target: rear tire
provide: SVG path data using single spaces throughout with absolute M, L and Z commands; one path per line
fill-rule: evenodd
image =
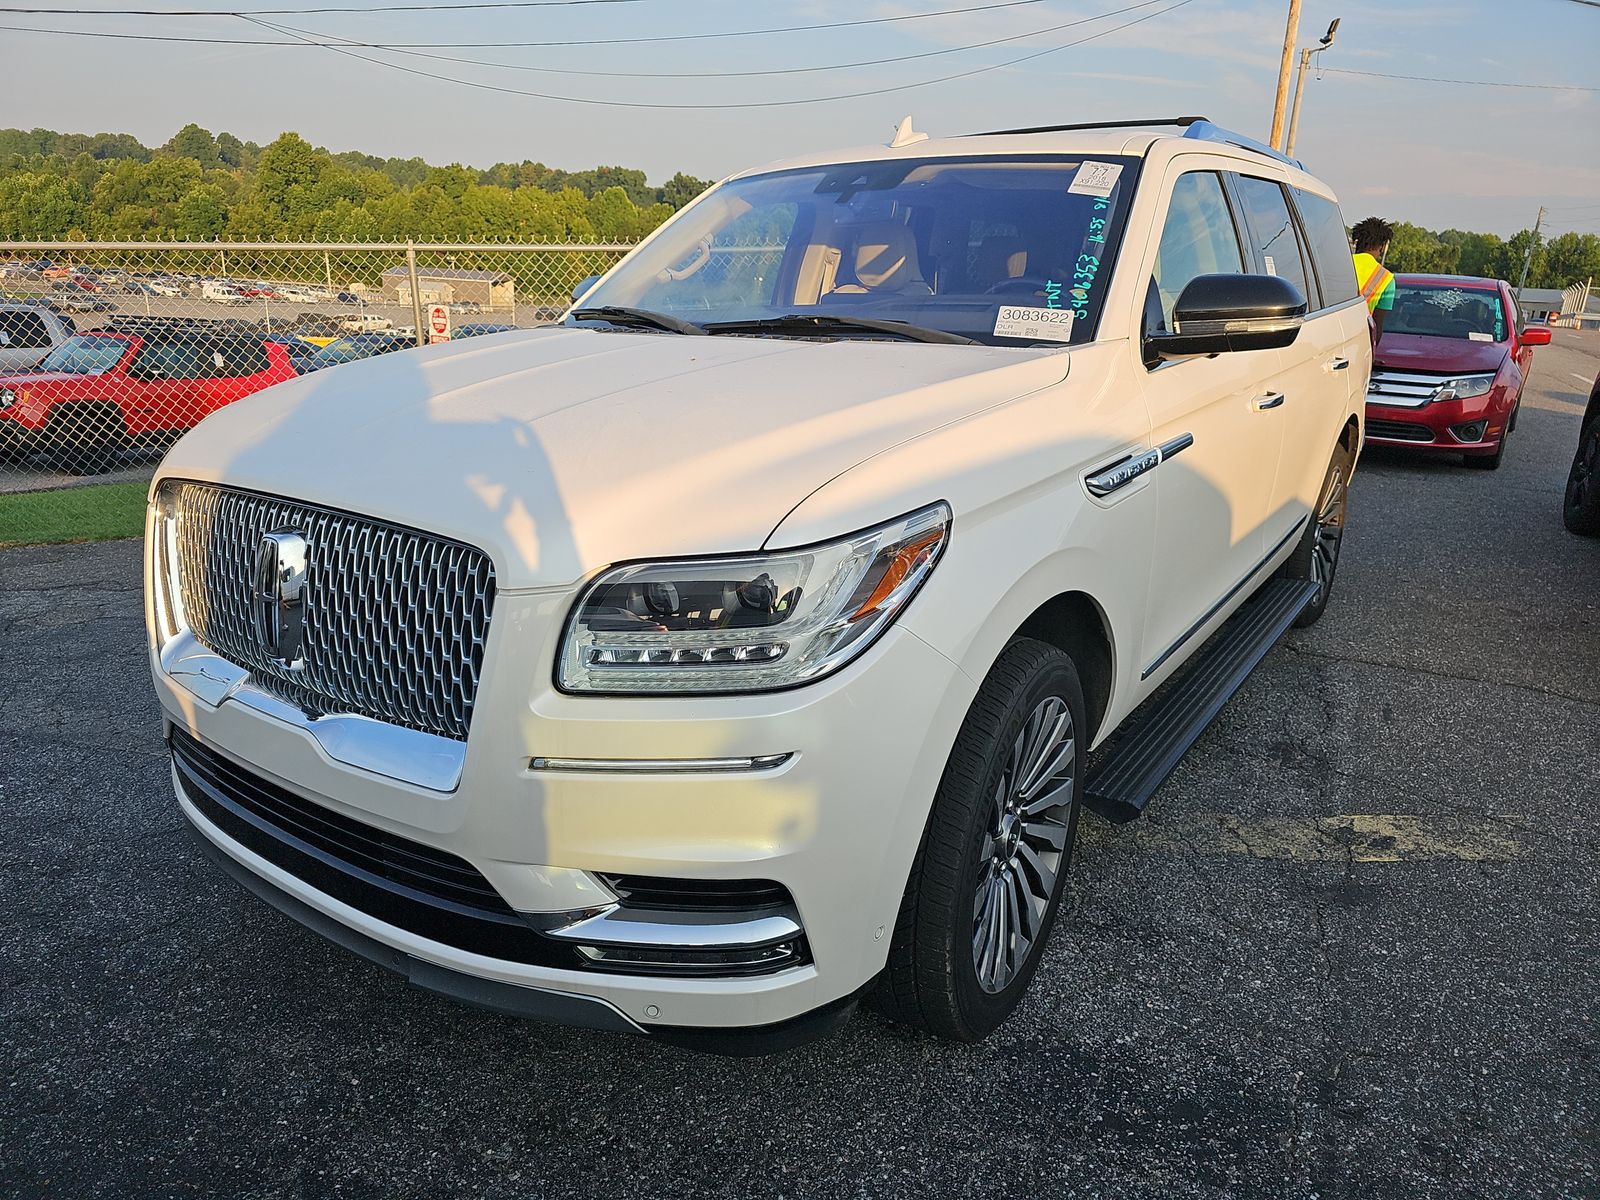
M 1303 628 L 1315 624 L 1324 613 L 1330 600 L 1339 560 L 1348 507 L 1348 485 L 1352 472 L 1354 457 L 1352 451 L 1341 444 L 1331 458 L 1312 518 L 1294 551 L 1279 572 L 1280 577 L 1319 583 L 1318 592 L 1295 619 L 1294 627 Z
M 1596 412 L 1584 423 L 1564 494 L 1563 521 L 1566 528 L 1573 533 L 1588 536 L 1600 536 L 1600 412 Z
M 1087 754 L 1087 729 L 1082 688 L 1073 660 L 1056 647 L 1028 638 L 1010 642 L 981 685 L 951 751 L 911 870 L 885 969 L 869 1002 L 886 1016 L 944 1037 L 967 1042 L 978 1041 L 1003 1023 L 1026 993 L 1060 907 L 1075 837 Z
M 121 456 L 128 443 L 126 428 L 120 410 L 108 405 L 66 404 L 52 409 L 45 427 L 42 443 L 46 460 L 55 469 L 77 476 L 90 476 L 106 473 L 120 464 Z

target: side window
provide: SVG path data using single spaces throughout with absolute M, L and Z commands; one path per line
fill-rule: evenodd
M 1308 278 L 1297 230 L 1282 186 L 1276 181 L 1247 176 L 1238 176 L 1238 191 L 1246 222 L 1254 238 L 1256 249 L 1256 269 L 1265 273 L 1278 275 L 1294 284 L 1305 298 L 1309 309 L 1320 307 L 1316 290 Z
M 49 349 L 52 345 L 49 329 L 43 318 L 38 313 L 19 311 L 0 311 L 0 348 L 19 349 Z
M 1174 186 L 1158 249 L 1151 296 L 1145 318 L 1150 329 L 1171 329 L 1174 306 L 1185 285 L 1200 275 L 1243 272 L 1244 266 L 1238 237 L 1219 176 L 1212 172 L 1192 172 L 1181 175 Z M 1159 303 L 1159 324 L 1156 307 Z
M 177 380 L 203 378 L 213 373 L 212 354 L 207 346 L 193 342 L 152 342 L 145 345 L 130 365 L 129 372 L 138 378 L 148 380 Z
M 220 364 L 215 364 L 211 374 L 221 377 L 235 378 L 252 376 L 267 371 L 270 367 L 270 360 L 263 343 L 255 340 L 236 340 L 222 343 L 218 348 Z
M 1330 307 L 1356 298 L 1359 293 L 1353 267 L 1353 258 L 1341 211 L 1335 202 L 1317 194 L 1300 189 L 1293 189 L 1295 203 L 1299 210 L 1315 263 L 1317 276 L 1321 286 L 1323 307 Z

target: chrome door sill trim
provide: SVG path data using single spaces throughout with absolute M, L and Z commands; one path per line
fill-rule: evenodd
M 183 632 L 167 642 L 158 655 L 161 670 L 177 685 L 212 708 L 233 702 L 295 728 L 313 739 L 328 757 L 342 764 L 438 792 L 453 792 L 460 783 L 465 759 L 465 742 L 378 721 L 360 714 L 336 713 L 312 716 L 256 684 L 247 670 L 205 648 L 190 632 Z
M 686 759 L 597 759 L 554 757 L 535 757 L 530 760 L 529 769 L 533 771 L 643 774 L 673 774 L 758 772 L 774 770 L 794 757 L 792 752 L 769 755 Z

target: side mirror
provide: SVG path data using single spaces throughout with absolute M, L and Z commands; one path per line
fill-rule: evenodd
M 1250 274 L 1213 274 L 1195 277 L 1183 289 L 1174 307 L 1172 332 L 1149 333 L 1145 339 L 1146 357 L 1171 358 L 1286 347 L 1296 340 L 1308 307 L 1305 299 L 1293 284 L 1278 276 Z
M 1552 331 L 1548 325 L 1534 324 L 1526 327 L 1522 332 L 1519 339 L 1522 345 L 1527 347 L 1549 345 L 1552 339 Z
M 599 280 L 600 275 L 589 275 L 577 283 L 573 289 L 571 298 L 574 304 Z

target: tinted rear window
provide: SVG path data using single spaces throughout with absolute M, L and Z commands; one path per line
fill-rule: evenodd
M 1359 292 L 1353 266 L 1353 258 L 1341 212 L 1335 202 L 1317 194 L 1299 189 L 1293 189 L 1294 198 L 1303 222 L 1321 286 L 1323 307 L 1330 307 L 1356 298 Z

